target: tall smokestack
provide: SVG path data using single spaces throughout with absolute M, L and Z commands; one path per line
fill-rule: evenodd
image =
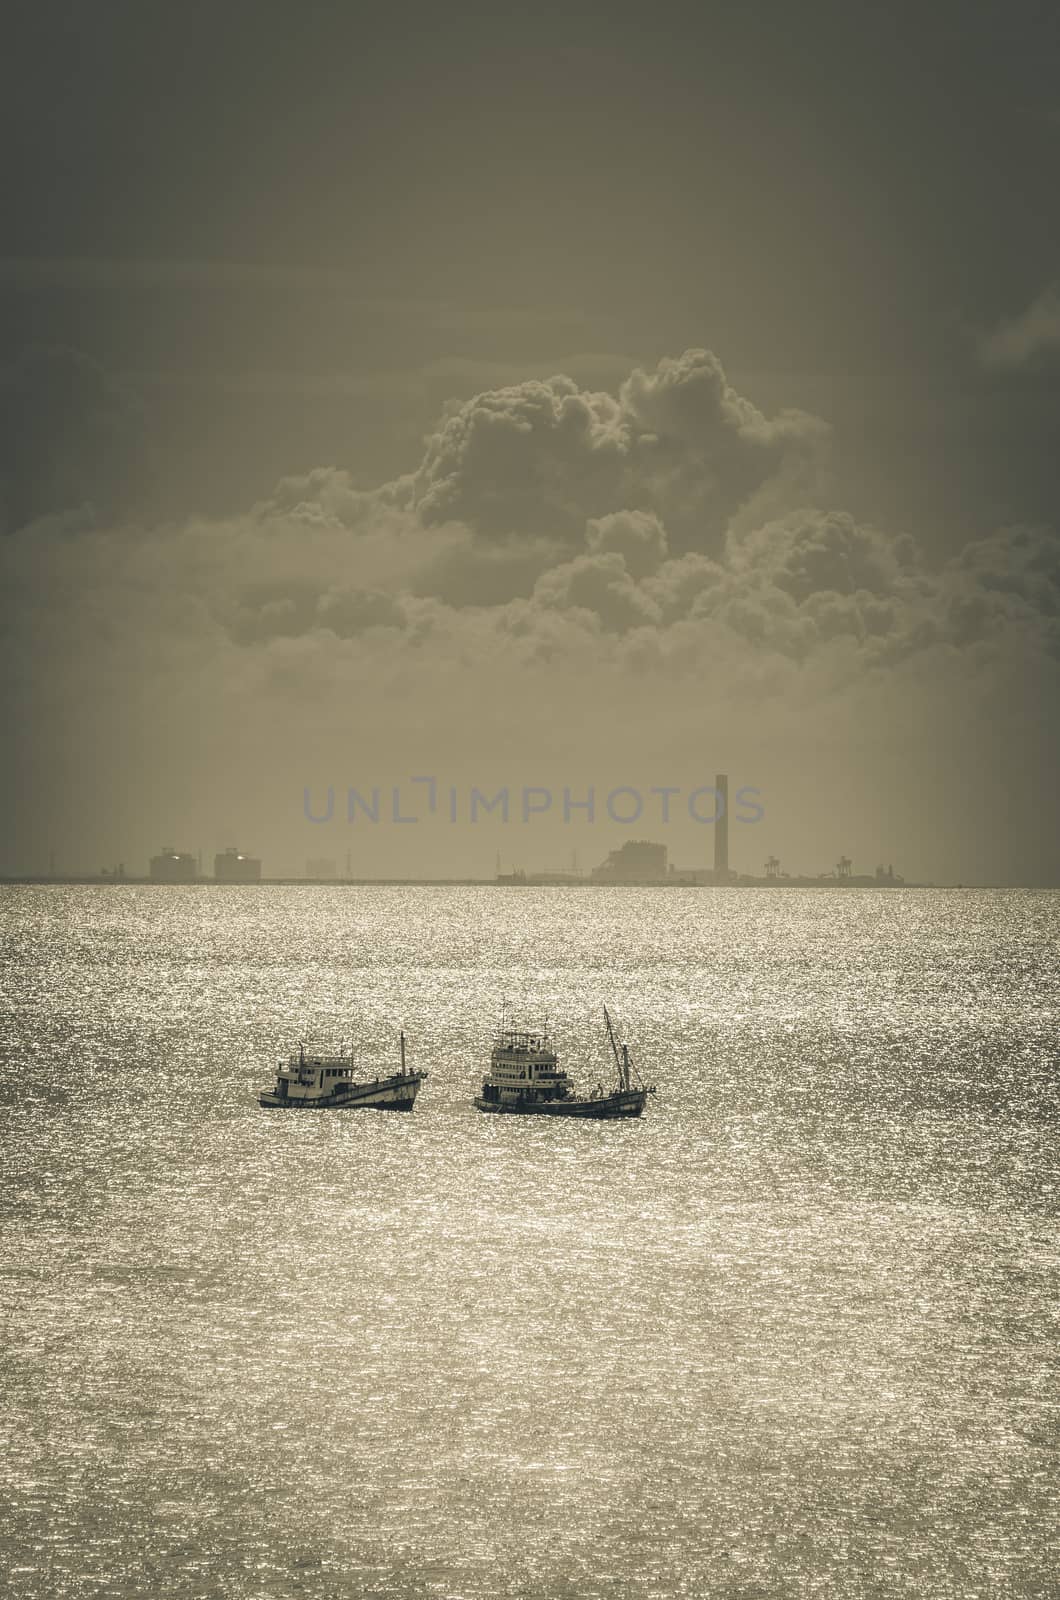
M 728 775 L 720 774 L 715 777 L 716 801 L 716 810 L 714 826 L 714 883 L 722 883 L 728 881 L 729 871 L 728 846 Z

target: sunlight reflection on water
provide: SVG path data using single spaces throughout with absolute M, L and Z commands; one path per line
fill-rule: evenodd
M 1057 1011 L 1060 896 L 1014 893 L 119 888 L 3 890 L 4 1487 L 0 1550 L 15 1595 L 320 1596 L 1043 1596 L 1053 1591 L 1051 1470 L 1055 1461 Z M 553 1018 L 564 1058 L 597 1076 L 604 1064 L 599 1002 L 613 1002 L 659 1095 L 640 1123 L 613 1125 L 483 1118 L 470 1106 L 502 999 Z M 413 1114 L 266 1115 L 254 1094 L 297 1038 L 353 1039 L 364 1062 L 393 1061 L 398 1025 L 431 1075 Z

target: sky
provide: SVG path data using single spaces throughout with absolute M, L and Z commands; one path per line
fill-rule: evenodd
M 1059 884 L 1060 472 L 1060 21 L 1047 4 L 541 5 L 526 7 L 95 0 L 91 7 L 15 0 L 0 72 L 0 500 L 6 756 L 0 873 L 145 868 L 162 844 L 204 854 L 237 843 L 281 876 L 330 857 L 357 874 L 462 875 L 600 860 L 627 836 L 658 839 L 680 865 L 710 864 L 713 832 L 695 795 L 720 772 L 755 793 L 759 819 L 731 823 L 732 865 L 756 873 L 772 853 L 793 873 L 890 864 L 915 881 Z M 471 815 L 471 792 L 508 792 L 510 812 Z

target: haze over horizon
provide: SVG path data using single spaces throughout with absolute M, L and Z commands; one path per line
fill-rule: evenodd
M 708 862 L 712 833 L 679 806 L 666 824 L 654 802 L 628 826 L 602 815 L 609 789 L 709 786 L 718 771 L 761 792 L 762 821 L 730 832 L 732 866 L 757 873 L 773 852 L 795 873 L 890 862 L 910 880 L 1059 885 L 1060 675 L 1058 21 L 1041 5 L 721 7 L 487 9 L 259 4 L 190 9 L 113 0 L 77 7 L 16 4 L 2 98 L 6 238 L 0 263 L 0 524 L 8 774 L 0 839 L 0 874 L 144 865 L 164 842 L 206 855 L 234 842 L 263 857 L 267 875 L 300 875 L 309 857 L 347 858 L 355 876 L 488 876 L 499 850 L 506 866 L 599 860 L 626 836 L 657 838 L 681 866 Z M 443 799 L 418 825 L 344 820 L 345 790 L 390 792 L 429 774 Z M 548 787 L 556 803 L 529 822 L 466 821 L 467 794 Z M 561 794 L 592 787 L 598 819 L 563 822 Z M 302 797 L 337 791 L 336 821 L 308 823 Z

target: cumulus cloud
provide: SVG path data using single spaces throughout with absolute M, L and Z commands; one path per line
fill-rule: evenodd
M 909 538 L 896 538 L 858 523 L 844 512 L 802 512 L 768 524 L 739 539 L 730 540 L 729 553 L 733 568 L 749 576 L 762 571 L 770 573 L 772 582 L 799 603 L 822 591 L 848 595 L 860 589 L 883 594 L 890 593 L 914 565 L 915 549 Z
M 580 389 L 566 376 L 486 392 L 451 410 L 428 440 L 418 470 L 378 487 L 361 486 L 336 466 L 280 480 L 271 496 L 239 518 L 126 533 L 106 528 L 76 556 L 66 546 L 69 520 L 38 524 L 31 537 L 36 570 L 48 545 L 53 595 L 64 582 L 89 593 L 129 591 L 142 599 L 155 587 L 188 616 L 203 616 L 240 648 L 314 635 L 350 640 L 380 633 L 423 640 L 426 616 L 434 636 L 463 637 L 460 651 L 487 654 L 499 632 L 543 630 L 550 651 L 588 635 L 612 649 L 626 635 L 678 630 L 684 652 L 690 632 L 711 631 L 799 661 L 837 640 L 857 645 L 867 666 L 942 644 L 963 647 L 1016 627 L 1051 648 L 1058 609 L 1057 536 L 1048 529 L 1010 529 L 971 546 L 939 573 L 925 571 L 912 539 L 861 523 L 844 511 L 807 508 L 751 519 L 746 509 L 790 459 L 815 455 L 822 425 L 798 412 L 770 419 L 730 388 L 716 356 L 694 350 L 629 376 L 615 395 Z M 14 538 L 11 570 L 18 575 L 20 538 Z
M 543 609 L 582 611 L 588 625 L 619 631 L 660 620 L 658 609 L 628 570 L 624 556 L 615 550 L 603 553 L 583 556 L 550 570 L 536 583 L 533 599 Z
M 429 440 L 421 467 L 402 485 L 408 504 L 427 525 L 458 521 L 482 539 L 502 539 L 515 535 L 557 540 L 569 546 L 580 544 L 586 522 L 624 511 L 641 511 L 658 517 L 679 549 L 714 549 L 721 543 L 729 516 L 778 477 L 813 479 L 828 431 L 820 420 L 793 410 L 769 420 L 731 388 L 716 357 L 707 350 L 689 350 L 679 360 L 662 360 L 652 373 L 636 369 L 615 394 L 582 390 L 564 375 L 486 392 L 453 409 Z
M 925 749 L 965 727 L 984 738 L 976 708 L 1033 686 L 1039 720 L 1060 659 L 1060 539 L 1050 528 L 1003 528 L 936 570 L 925 565 L 912 540 L 803 498 L 824 438 L 823 426 L 799 413 L 768 418 L 731 389 L 712 354 L 697 350 L 629 377 L 614 394 L 585 390 L 563 377 L 488 392 L 450 410 L 427 441 L 420 467 L 385 485 L 363 486 L 337 466 L 283 479 L 269 497 L 239 516 L 163 528 L 101 523 L 84 512 L 40 518 L 9 534 L 0 553 L 10 600 L 8 694 L 12 715 L 61 731 L 71 751 L 91 738 L 92 762 L 120 726 L 117 764 L 143 750 L 140 805 L 157 807 L 197 769 L 237 792 L 252 774 L 268 793 L 279 747 L 284 771 L 345 740 L 360 752 L 436 748 L 448 759 L 526 739 L 537 749 L 582 759 L 589 727 L 604 748 L 617 728 L 635 730 L 639 748 L 690 749 L 688 732 L 709 725 L 733 740 L 835 739 L 844 760 L 863 721 L 903 729 L 915 698 L 925 703 Z M 69 777 L 50 776 L 57 796 Z
M 586 526 L 586 543 L 593 554 L 616 553 L 621 555 L 629 571 L 639 579 L 657 570 L 669 551 L 666 532 L 655 513 L 629 511 L 614 513 L 598 519 L 589 519 Z
M 571 378 L 559 377 L 486 392 L 454 410 L 429 439 L 424 459 L 409 485 L 409 502 L 426 524 L 460 521 L 482 536 L 499 537 L 515 534 L 575 539 L 588 515 L 600 514 L 624 504 L 623 481 L 626 451 L 617 403 L 610 395 L 580 391 Z
M 1054 284 L 1046 288 L 1023 312 L 1002 322 L 979 341 L 979 356 L 985 365 L 999 369 L 1026 367 L 1043 357 L 1055 357 L 1060 351 L 1060 286 Z

